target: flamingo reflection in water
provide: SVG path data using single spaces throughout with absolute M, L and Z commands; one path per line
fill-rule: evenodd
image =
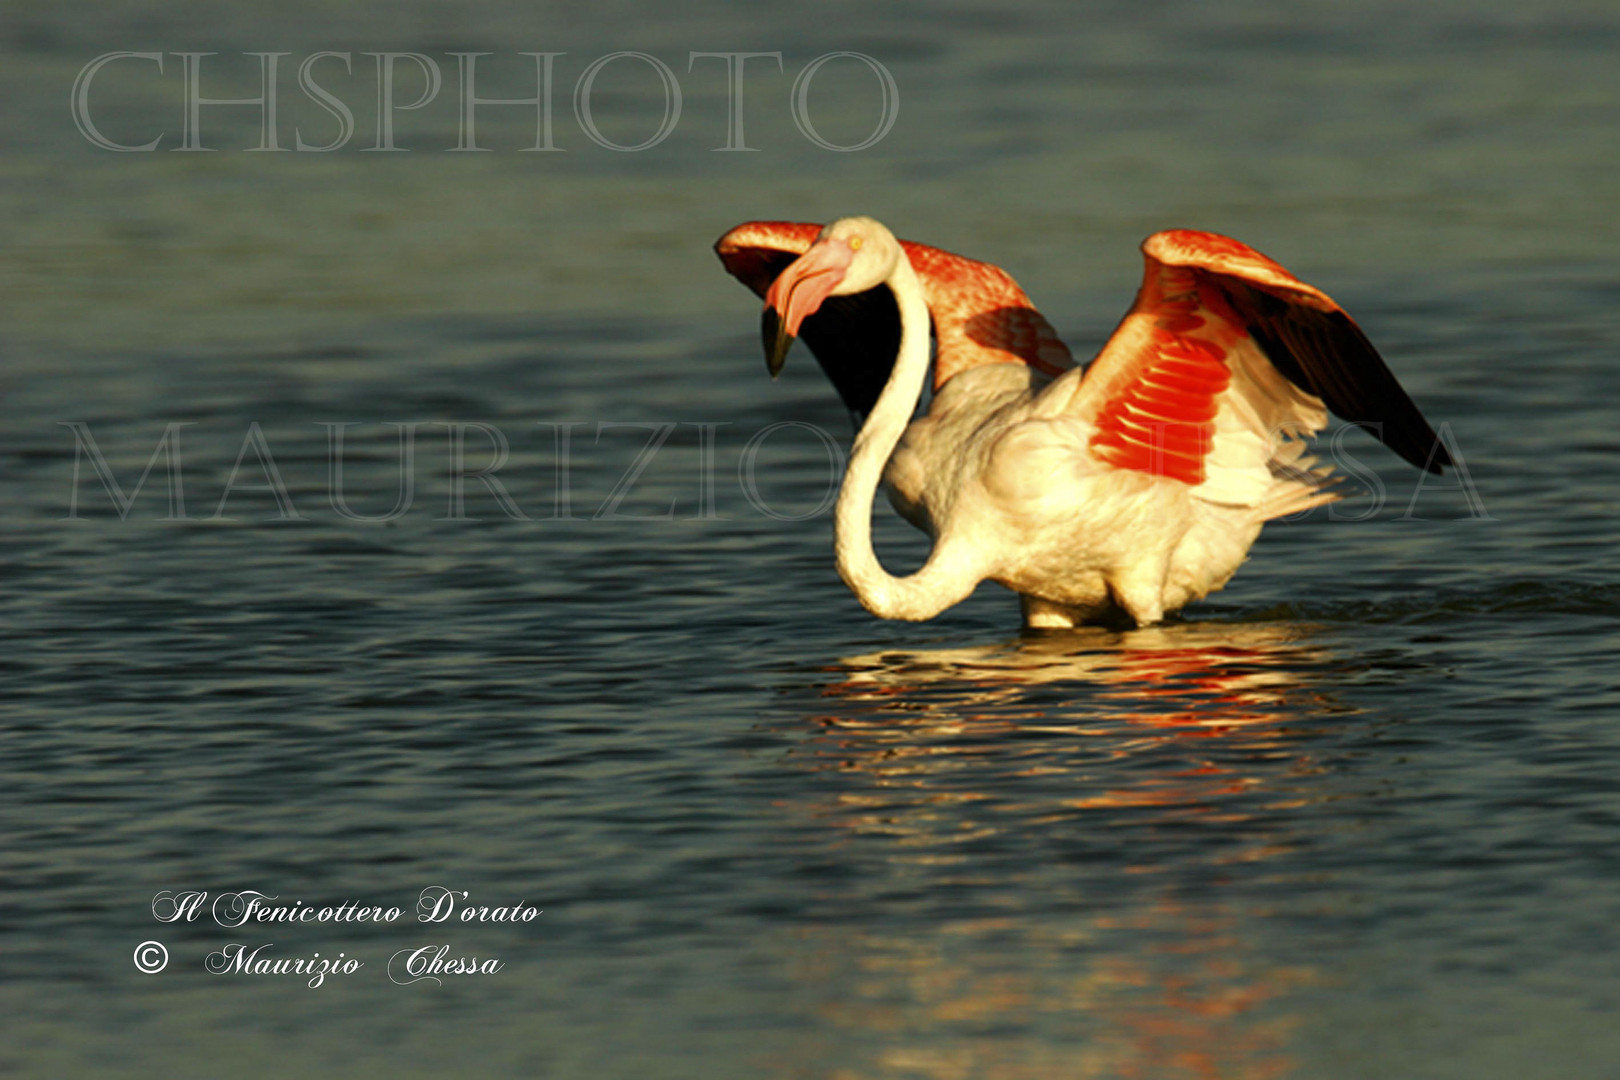
M 1311 966 L 1266 955 L 1264 915 L 1231 884 L 1275 874 L 1302 841 L 1291 811 L 1327 795 L 1313 791 L 1312 731 L 1323 714 L 1344 710 L 1312 685 L 1338 662 L 1300 625 L 1203 624 L 1037 636 L 987 647 L 876 652 L 839 661 L 805 704 L 818 727 L 797 758 L 822 778 L 801 816 L 828 832 L 820 841 L 871 870 L 854 883 L 835 877 L 819 900 L 853 914 L 807 931 L 796 954 L 806 981 L 840 988 L 824 1010 L 885 1070 L 926 1077 L 988 1076 L 1275 1077 L 1292 1072 L 1290 996 L 1321 977 Z M 923 914 L 896 920 L 873 896 L 907 895 Z

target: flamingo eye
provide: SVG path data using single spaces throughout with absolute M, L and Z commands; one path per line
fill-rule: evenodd
M 849 243 L 850 249 L 858 251 L 861 247 L 864 239 L 858 235 L 850 238 Z

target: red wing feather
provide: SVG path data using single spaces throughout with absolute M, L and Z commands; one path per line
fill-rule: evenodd
M 1146 267 L 1143 285 L 1129 314 L 1088 373 L 1078 402 L 1097 428 L 1090 445 L 1095 456 L 1116 467 L 1175 478 L 1195 486 L 1206 480 L 1205 460 L 1212 448 L 1216 419 L 1230 386 L 1243 400 L 1230 403 L 1267 426 L 1254 434 L 1275 439 L 1278 427 L 1312 431 L 1321 425 L 1316 401 L 1346 420 L 1369 424 L 1378 437 L 1409 462 L 1435 472 L 1452 462 L 1431 428 L 1360 329 L 1331 298 L 1255 250 L 1226 236 L 1189 230 L 1173 230 L 1152 235 L 1142 244 Z M 1233 385 L 1234 363 L 1240 354 L 1276 372 L 1246 371 L 1241 390 Z M 1275 392 L 1275 374 L 1311 398 Z
M 1223 350 L 1208 341 L 1166 333 L 1156 337 L 1156 347 L 1145 358 L 1134 379 L 1105 404 L 1095 420 L 1097 431 L 1090 445 L 1095 456 L 1115 467 L 1165 476 L 1196 486 L 1204 481 L 1204 458 L 1212 445 L 1218 397 L 1231 383 Z

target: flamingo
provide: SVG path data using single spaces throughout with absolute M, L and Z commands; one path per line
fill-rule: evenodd
M 898 239 L 871 217 L 850 217 L 825 225 L 752 221 L 726 232 L 715 248 L 727 270 L 765 298 L 763 324 L 768 370 L 776 377 L 795 338 L 803 335 L 859 425 L 835 508 L 835 553 L 840 575 L 867 611 L 887 619 L 927 620 L 969 596 L 981 581 L 992 580 L 1019 594 L 1025 626 L 1056 629 L 1099 620 L 1149 625 L 1226 585 L 1266 522 L 1336 500 L 1332 470 L 1306 455 L 1305 438 L 1325 428 L 1329 411 L 1364 424 L 1405 461 L 1436 475 L 1453 462 L 1444 446 L 1356 323 L 1327 295 L 1240 241 L 1212 233 L 1176 228 L 1144 240 L 1145 276 L 1132 308 L 1094 360 L 1084 370 L 1011 277 L 994 266 Z M 880 480 L 899 514 L 934 539 L 928 559 L 918 571 L 898 578 L 885 570 L 872 545 L 871 517 Z M 914 420 L 930 365 L 930 328 L 937 341 L 933 403 L 925 416 Z

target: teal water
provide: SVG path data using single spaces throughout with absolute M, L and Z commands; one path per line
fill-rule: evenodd
M 1614 1072 L 1620 860 L 1614 401 L 1620 397 L 1619 19 L 1608 6 L 1240 4 L 780 8 L 576 6 L 98 4 L 97 18 L 20 2 L 0 15 L 0 836 L 0 1070 L 26 1076 L 505 1075 L 571 1077 L 1576 1077 Z M 1359 319 L 1431 419 L 1448 426 L 1471 480 L 1426 480 L 1358 433 L 1343 444 L 1384 491 L 1268 530 L 1230 588 L 1160 629 L 1019 637 L 1013 599 L 993 587 L 920 627 L 871 620 L 832 569 L 828 452 L 813 432 L 849 425 L 806 356 L 773 385 L 761 371 L 754 299 L 722 273 L 708 247 L 727 226 L 755 217 L 822 220 L 851 211 L 1010 270 L 1081 355 L 1103 341 L 1135 289 L 1140 238 L 1172 224 L 1232 232 L 1329 291 Z M 89 101 L 106 136 L 160 150 L 116 155 L 84 140 L 68 100 L 83 65 L 113 51 L 203 52 L 205 96 L 253 97 L 259 52 L 283 50 L 281 142 L 332 140 L 337 123 L 297 91 L 297 65 L 322 49 L 353 53 L 316 76 L 353 109 L 354 140 L 334 153 L 260 153 L 256 108 L 204 109 L 206 153 L 181 153 L 184 62 L 109 64 Z M 573 115 L 572 88 L 591 60 L 618 50 L 658 56 L 680 79 L 684 112 L 666 141 L 636 154 L 596 146 Z M 880 59 L 900 90 L 896 126 L 864 152 L 818 149 L 792 123 L 792 80 L 816 56 L 848 49 Z M 399 906 L 394 923 L 230 927 L 152 917 L 164 889 Z M 531 51 L 556 51 L 555 153 L 532 153 L 534 109 L 479 111 L 480 154 L 458 153 L 455 51 L 480 51 L 480 95 L 534 95 Z M 376 51 L 433 55 L 446 82 L 434 103 L 394 116 L 401 153 L 375 154 Z M 828 62 L 809 102 L 822 136 L 853 144 L 879 121 L 876 77 L 851 60 Z M 603 68 L 592 114 L 613 141 L 643 140 L 665 114 L 652 67 Z M 210 974 L 207 958 L 235 942 L 365 964 L 312 990 L 300 977 Z M 68 425 L 90 433 L 127 496 L 170 425 L 178 425 L 185 515 L 171 507 L 164 456 L 121 518 Z M 528 923 L 416 923 L 417 896 L 431 886 L 544 911 Z M 747 68 L 747 153 L 727 153 L 725 73 L 689 52 L 782 51 Z M 390 956 L 441 943 L 502 970 L 397 986 Z M 500 489 L 449 480 L 455 431 L 472 472 L 506 444 Z M 391 522 L 370 522 L 400 501 L 400 424 L 415 427 L 413 500 Z M 920 540 L 890 517 L 878 540 L 894 566 L 921 557 Z M 167 946 L 166 970 L 142 975 L 131 958 L 148 939 Z M 331 472 L 331 425 L 346 425 L 342 501 Z

